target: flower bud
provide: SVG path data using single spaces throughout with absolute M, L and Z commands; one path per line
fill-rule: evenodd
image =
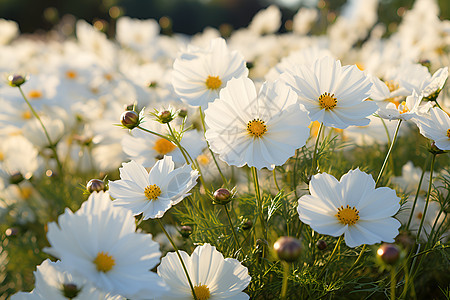
M 23 175 L 19 172 L 15 172 L 12 174 L 11 175 L 9 180 L 11 184 L 18 184 L 24 180 L 24 179 Z
M 178 116 L 182 118 L 185 118 L 188 114 L 188 110 L 185 108 L 183 108 L 178 111 Z
M 180 234 L 185 238 L 189 238 L 189 237 L 192 233 L 192 227 L 187 225 L 185 225 L 180 228 Z
M 8 77 L 9 85 L 13 87 L 18 87 L 22 85 L 22 84 L 26 82 L 26 78 L 21 75 L 15 74 L 13 75 L 9 75 Z
M 158 85 L 159 84 L 155 81 L 151 81 L 153 82 L 148 83 L 148 87 L 151 88 L 156 88 Z
M 327 243 L 323 240 L 318 240 L 316 244 L 317 248 L 320 250 L 325 250 L 327 247 Z
M 220 188 L 214 192 L 214 203 L 224 205 L 230 202 L 232 198 L 232 194 L 228 189 L 224 188 Z
M 139 116 L 135 111 L 131 111 L 130 110 L 123 112 L 121 116 L 121 121 L 122 125 L 129 129 L 132 129 L 136 127 L 140 124 Z
M 252 228 L 253 224 L 252 220 L 246 218 L 246 219 L 243 220 L 242 227 L 243 230 L 248 230 Z
M 159 121 L 164 124 L 168 123 L 172 121 L 174 117 L 170 111 L 166 110 L 159 112 L 158 116 L 157 116 Z
M 277 254 L 279 259 L 288 262 L 292 262 L 296 261 L 299 257 L 302 251 L 302 247 L 300 242 L 299 240 L 292 237 L 282 236 L 284 237 L 280 237 L 274 244 L 273 247 Z
M 75 284 L 71 283 L 66 283 L 68 284 L 63 284 L 62 289 L 63 289 L 62 292 L 65 298 L 72 299 L 76 297 L 79 294 L 80 290 Z
M 124 106 L 124 110 L 127 111 L 134 111 L 135 107 L 135 104 L 127 104 L 125 105 Z
M 106 191 L 106 187 L 104 182 L 102 180 L 96 179 L 92 179 L 87 183 L 86 188 L 89 193 L 104 191 Z
M 400 251 L 398 247 L 394 244 L 383 243 L 378 249 L 377 252 L 378 257 L 381 258 L 382 261 L 387 264 L 392 265 L 396 263 L 400 257 Z

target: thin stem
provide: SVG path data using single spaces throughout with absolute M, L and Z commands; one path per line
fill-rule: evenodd
M 190 164 L 190 162 L 184 149 L 181 145 L 174 133 L 170 125 L 170 123 L 166 123 L 169 129 L 171 135 L 175 143 L 179 148 L 183 156 L 188 164 Z M 192 162 L 192 157 L 191 160 Z
M 211 149 L 209 143 L 206 139 L 206 128 L 204 116 L 200 105 L 199 110 L 201 118 L 202 126 L 203 126 L 204 134 L 207 145 L 212 157 L 215 164 L 219 172 L 221 177 L 224 184 L 227 185 L 228 183 L 215 157 L 214 153 Z
M 169 138 L 163 135 L 153 131 L 147 129 L 139 125 L 135 128 L 137 128 L 141 130 L 155 135 L 159 137 L 167 140 L 171 142 L 172 142 Z
M 312 161 L 312 175 L 316 174 L 317 162 L 317 151 L 320 138 L 320 136 L 323 130 L 324 125 L 321 122 L 318 132 L 314 149 Z
M 287 294 L 288 280 L 290 266 L 291 265 L 286 262 L 283 261 L 282 263 L 283 267 L 283 276 L 281 293 L 280 298 L 281 299 L 283 300 L 286 299 Z
M 235 231 L 235 229 L 232 223 L 232 222 L 227 205 L 226 203 L 225 205 L 223 205 L 226 212 L 226 213 L 229 223 L 231 229 L 238 249 L 243 249 L 240 244 L 239 241 L 239 240 Z
M 338 240 L 332 252 L 324 266 L 323 266 L 321 271 L 318 276 L 318 278 L 322 278 L 321 277 L 327 268 L 331 261 L 333 259 L 336 252 L 343 238 L 343 235 L 341 235 Z
M 428 207 L 431 191 L 432 187 L 432 183 L 434 166 L 435 164 L 436 154 L 433 154 L 432 159 L 430 170 L 430 176 L 429 183 L 425 205 L 421 220 L 418 230 L 416 238 L 417 243 L 419 242 L 421 230 L 422 230 L 423 225 L 426 215 Z
M 378 175 L 375 186 L 378 184 L 381 178 L 388 161 L 392 150 L 394 145 L 396 141 L 400 126 L 402 122 L 402 119 L 399 119 L 392 141 L 387 154 L 384 161 L 381 169 Z
M 18 86 L 20 92 L 23 98 L 27 104 L 33 114 L 36 118 L 40 124 L 43 130 L 54 156 L 58 166 L 58 168 L 61 174 L 63 173 L 63 168 L 61 162 L 58 157 L 55 145 L 52 141 L 48 132 L 46 128 L 41 119 L 28 100 L 20 86 Z
M 193 296 L 195 300 L 199 300 L 198 299 L 195 293 L 194 287 L 190 278 L 189 274 L 182 258 L 177 247 L 172 239 L 168 233 L 165 229 L 164 226 L 159 218 L 157 218 L 157 220 L 161 228 L 169 240 L 172 246 L 175 250 L 178 257 L 180 261 L 184 271 L 187 277 L 192 293 Z
M 263 213 L 263 205 L 261 197 L 260 189 L 258 179 L 257 170 L 255 167 L 251 167 L 253 178 L 255 191 L 257 204 L 258 205 L 259 213 L 260 220 L 263 232 L 264 239 L 267 240 L 267 234 Z
M 396 272 L 395 267 L 392 267 L 390 272 L 391 274 L 390 291 L 390 298 L 391 300 L 395 300 L 397 298 L 395 298 L 396 280 Z
M 366 244 L 364 244 L 363 247 L 360 252 L 357 258 L 353 264 L 350 268 L 342 277 L 343 278 L 347 277 L 353 270 L 359 262 L 361 259 L 363 254 L 366 249 Z
M 423 167 L 421 176 L 419 181 L 418 186 L 413 204 L 411 210 L 410 214 L 406 228 L 406 230 L 408 230 L 412 220 L 413 215 L 417 201 L 420 190 L 424 176 L 426 168 L 427 164 L 428 166 L 430 156 L 426 159 L 424 167 Z
M 278 191 L 279 192 L 280 192 L 280 188 L 277 181 L 276 176 L 276 169 L 274 166 L 273 172 L 272 170 L 274 182 L 276 187 Z

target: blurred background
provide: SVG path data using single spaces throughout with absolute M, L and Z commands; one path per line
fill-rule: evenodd
M 58 24 L 71 23 L 78 19 L 84 19 L 109 35 L 113 35 L 114 20 L 123 15 L 134 18 L 145 19 L 152 18 L 158 20 L 161 26 L 163 33 L 168 34 L 174 32 L 178 33 L 193 34 L 201 31 L 208 26 L 219 29 L 224 26 L 231 30 L 247 26 L 254 15 L 261 9 L 271 4 L 277 4 L 283 12 L 283 25 L 279 31 L 289 30 L 289 21 L 300 7 L 318 7 L 327 9 L 327 21 L 331 23 L 347 0 L 37 0 L 0 0 L 0 17 L 18 22 L 22 33 L 36 33 L 47 31 Z M 379 11 L 379 21 L 385 24 L 390 31 L 394 30 L 404 12 L 412 6 L 414 0 L 380 0 Z M 438 0 L 441 11 L 441 18 L 450 19 L 450 0 Z

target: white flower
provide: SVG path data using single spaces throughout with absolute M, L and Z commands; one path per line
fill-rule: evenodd
M 248 274 L 248 270 L 238 260 L 231 258 L 224 259 L 222 254 L 209 244 L 206 244 L 202 246 L 198 246 L 190 257 L 185 251 L 180 251 L 180 253 L 190 276 L 196 295 L 198 299 L 233 299 L 240 300 L 249 299 L 248 295 L 242 292 L 250 282 L 251 278 Z M 164 279 L 171 289 L 169 293 L 165 296 L 165 299 L 192 299 L 192 292 L 178 257 L 175 253 L 168 253 L 161 261 L 161 263 L 157 270 L 158 274 Z
M 229 51 L 226 44 L 225 40 L 221 38 L 212 39 L 209 49 L 200 49 L 191 46 L 186 52 L 181 53 L 174 63 L 172 83 L 176 92 L 183 102 L 189 105 L 197 107 L 200 106 L 204 111 L 208 104 L 218 97 L 220 91 L 232 77 L 248 76 L 248 71 L 243 56 L 236 51 Z
M 311 228 L 319 233 L 337 237 L 344 234 L 346 244 L 350 247 L 356 247 L 363 244 L 373 244 L 381 242 L 394 242 L 394 238 L 399 234 L 398 229 L 401 223 L 392 217 L 400 209 L 400 199 L 392 189 L 385 187 L 375 188 L 375 182 L 371 176 L 355 168 L 342 176 L 339 182 L 335 177 L 326 173 L 318 174 L 313 176 L 309 185 L 310 195 L 302 196 L 298 201 L 298 213 L 301 221 L 311 226 Z
M 199 176 L 197 171 L 192 169 L 190 165 L 185 165 L 180 168 L 174 169 L 174 163 L 170 156 L 164 156 L 164 159 L 158 161 L 149 172 L 141 165 L 133 161 L 123 164 L 123 167 L 119 169 L 121 180 L 111 181 L 109 183 L 111 196 L 115 198 L 114 205 L 118 206 L 122 206 L 132 211 L 133 215 L 143 214 L 145 220 L 149 218 L 161 218 L 168 209 L 179 202 L 184 198 L 189 195 L 188 192 L 196 185 L 196 181 Z
M 281 12 L 279 8 L 275 5 L 271 5 L 265 9 L 259 11 L 253 18 L 251 22 L 247 28 L 252 32 L 258 34 L 269 34 L 274 33 L 280 28 L 281 24 Z
M 53 222 L 49 223 L 47 237 L 51 247 L 43 249 L 48 253 L 59 258 L 63 266 L 70 271 L 87 279 L 100 289 L 115 295 L 121 295 L 132 299 L 135 294 L 146 292 L 148 297 L 158 297 L 168 289 L 160 278 L 154 273 L 149 271 L 159 263 L 160 253 L 158 244 L 153 241 L 150 234 L 136 233 L 135 220 L 129 210 L 113 206 L 108 193 L 92 193 L 89 198 L 75 214 L 68 209 L 58 219 L 58 224 Z
M 431 108 L 432 104 L 429 102 L 421 106 L 420 105 L 424 95 L 418 95 L 414 89 L 411 95 L 406 98 L 406 100 L 397 105 L 391 102 L 377 102 L 379 106 L 378 115 L 382 118 L 392 120 L 409 120 L 416 117 L 420 114 L 424 114 Z
M 342 67 L 340 61 L 337 61 L 330 57 L 324 57 L 315 61 L 313 65 L 309 67 L 305 65 L 299 65 L 289 71 L 282 74 L 280 78 L 290 86 L 298 95 L 300 101 L 308 111 L 312 121 L 317 121 L 322 122 L 326 126 L 344 129 L 351 125 L 364 126 L 369 124 L 368 116 L 375 112 L 377 108 L 376 104 L 371 101 L 364 101 L 368 96 L 372 85 L 369 79 L 355 66 L 346 66 Z
M 237 79 L 232 79 L 220 93 L 220 98 L 210 104 L 205 112 L 205 120 L 207 125 L 206 138 L 209 142 L 212 150 L 220 155 L 221 159 L 230 165 L 242 166 L 246 164 L 260 169 L 265 167 L 273 170 L 273 165 L 281 165 L 294 154 L 295 150 L 303 146 L 309 136 L 308 126 L 310 121 L 303 106 L 297 103 L 297 96 L 293 91 L 281 82 L 263 84 L 258 95 L 252 81 L 246 77 Z
M 436 107 L 430 109 L 428 115 L 415 118 L 413 120 L 419 128 L 422 135 L 434 141 L 436 146 L 437 147 L 442 150 L 450 150 L 450 118 L 448 114 L 442 110 Z
M 145 47 L 149 47 L 154 40 L 158 37 L 160 29 L 158 24 L 156 20 L 152 19 L 144 20 L 134 19 L 124 16 L 117 19 L 117 30 L 116 37 L 117 41 L 123 45 L 131 48 L 136 51 L 142 51 Z
M 126 300 L 121 296 L 113 296 L 95 288 L 89 281 L 79 276 L 72 274 L 62 267 L 60 261 L 55 263 L 47 259 L 41 265 L 37 266 L 37 270 L 34 272 L 35 280 L 35 289 L 29 293 L 18 293 L 12 296 L 11 300 L 27 300 L 31 299 L 48 300 L 65 300 L 69 299 L 78 300 Z

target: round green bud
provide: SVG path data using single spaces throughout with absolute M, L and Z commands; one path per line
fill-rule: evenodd
M 104 191 L 106 191 L 106 186 L 104 182 L 104 181 L 97 179 L 92 179 L 87 183 L 86 188 L 89 193 Z
M 18 87 L 25 83 L 26 82 L 26 78 L 21 75 L 15 74 L 8 76 L 9 85 L 13 87 Z
M 165 124 L 171 122 L 173 120 L 173 116 L 171 112 L 167 110 L 163 111 L 162 111 L 158 114 L 158 118 L 161 123 Z
M 327 247 L 327 243 L 323 240 L 318 240 L 316 244 L 317 248 L 320 250 L 325 250 Z
M 192 227 L 188 225 L 185 225 L 180 228 L 180 233 L 184 238 L 188 238 L 192 233 Z
M 131 111 L 129 110 L 124 112 L 123 112 L 121 116 L 121 121 L 122 125 L 129 129 L 132 129 L 138 126 L 140 122 L 139 121 L 139 116 L 135 111 Z
M 15 172 L 10 176 L 9 180 L 11 184 L 18 184 L 24 180 L 24 179 L 23 175 L 19 172 Z
M 75 284 L 71 283 L 66 283 L 68 284 L 63 284 L 63 289 L 62 291 L 65 298 L 72 299 L 76 297 L 79 293 L 81 291 Z
M 378 249 L 377 252 L 377 256 L 385 263 L 389 265 L 392 265 L 396 263 L 400 257 L 400 249 L 394 244 L 383 243 Z
M 302 247 L 300 241 L 297 239 L 292 237 L 284 236 L 282 237 L 281 237 L 274 243 L 273 247 L 277 254 L 279 259 L 288 262 L 292 262 L 296 261 L 299 257 L 302 251 Z
M 224 205 L 230 202 L 232 198 L 232 194 L 228 189 L 224 188 L 218 188 L 214 193 L 214 203 Z

